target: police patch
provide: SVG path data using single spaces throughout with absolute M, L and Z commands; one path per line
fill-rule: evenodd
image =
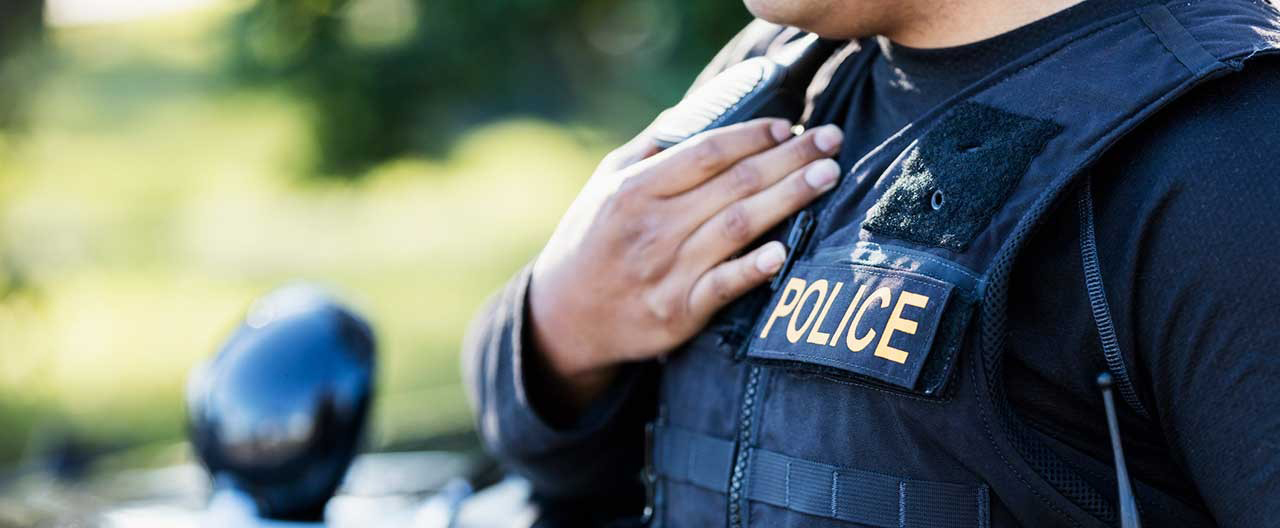
M 775 294 L 753 336 L 747 355 L 755 358 L 797 361 L 821 365 L 871 377 L 904 388 L 913 389 L 930 349 L 953 285 L 910 272 L 849 264 L 844 265 L 797 263 L 781 289 Z

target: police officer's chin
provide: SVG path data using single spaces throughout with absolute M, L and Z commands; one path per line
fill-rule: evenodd
M 795 27 L 832 39 L 852 39 L 880 34 L 891 24 L 894 13 L 903 11 L 900 6 L 906 2 L 897 0 L 744 0 L 747 9 L 756 17 L 776 24 Z

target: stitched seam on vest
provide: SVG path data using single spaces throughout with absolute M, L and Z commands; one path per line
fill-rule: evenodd
M 783 352 L 769 349 L 757 349 L 755 353 L 770 356 L 774 359 L 797 358 L 818 361 L 822 361 L 834 363 L 845 367 L 855 371 L 860 374 L 871 376 L 882 376 L 903 383 L 907 383 L 907 378 L 903 376 L 898 376 L 874 370 L 861 365 L 852 363 L 835 358 L 830 358 L 808 354 Z
M 996 453 L 1019 481 L 1039 499 L 1042 503 L 1068 521 L 1071 526 L 1079 527 L 1080 525 L 1073 516 L 1069 515 L 1046 497 L 1023 476 L 1022 472 L 1016 469 L 995 438 L 985 406 L 979 403 L 979 413 L 982 419 L 984 431 L 990 444 Z M 978 367 L 976 363 L 969 371 L 974 385 L 973 388 L 975 392 L 980 391 L 982 386 L 977 376 Z M 982 361 L 978 357 L 974 361 Z M 993 407 L 996 402 L 992 401 Z
M 1047 425 L 1044 420 L 1033 418 L 1028 416 L 1023 418 L 1031 430 L 1037 433 L 1045 436 L 1065 445 L 1070 445 L 1062 437 L 1062 433 L 1056 429 L 1058 428 Z M 1103 474 L 1088 467 L 1080 466 L 1072 466 L 1075 470 L 1090 477 L 1098 482 L 1101 482 L 1110 487 L 1115 485 L 1116 479 L 1114 473 L 1110 474 Z
M 1193 74 L 1200 75 L 1213 69 L 1219 63 L 1177 19 L 1165 5 L 1151 5 L 1139 9 L 1139 18 L 1171 54 Z
M 837 498 L 839 495 L 839 487 L 838 485 L 840 473 L 838 470 L 832 471 L 832 486 L 831 509 L 831 516 L 837 519 L 839 518 L 837 504 Z
M 895 391 L 883 388 L 861 380 L 845 379 L 840 379 L 831 375 L 827 375 L 816 373 L 801 372 L 797 373 L 783 370 L 784 373 L 795 375 L 805 374 L 821 378 L 829 382 L 871 390 L 893 396 L 901 397 L 921 402 L 935 404 L 942 404 L 952 401 L 952 397 L 928 398 L 912 394 L 902 391 Z
M 784 503 L 786 507 L 791 508 L 791 479 L 792 463 L 791 461 L 787 461 L 785 469 L 784 484 Z
M 898 514 L 899 528 L 905 528 L 906 524 L 906 481 L 899 481 L 899 487 Z
M 903 248 L 908 249 L 912 252 L 910 256 L 917 259 L 931 262 L 941 267 L 957 272 L 970 278 L 975 282 L 975 290 L 979 290 L 983 281 L 981 277 L 972 271 L 964 267 L 941 258 L 917 249 Z M 850 258 L 852 264 L 898 270 L 898 268 L 889 268 L 868 263 L 854 260 Z M 920 271 L 902 269 L 901 271 L 907 271 L 927 276 L 931 276 Z M 940 280 L 935 277 L 930 277 Z
M 977 498 L 979 522 L 979 528 L 988 528 L 990 523 L 989 502 L 989 489 L 987 485 L 982 485 L 977 492 L 978 496 Z

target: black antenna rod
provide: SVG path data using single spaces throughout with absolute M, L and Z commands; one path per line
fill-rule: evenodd
M 1103 372 L 1097 376 L 1097 383 L 1102 392 L 1116 469 L 1116 474 L 1120 507 L 1120 522 L 1121 528 L 1142 528 L 1133 491 L 1128 473 L 1122 448 L 1118 422 L 1112 391 L 1113 380 L 1110 372 Z

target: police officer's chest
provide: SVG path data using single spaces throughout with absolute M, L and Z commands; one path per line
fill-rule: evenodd
M 1102 472 L 1068 463 L 1011 411 L 1002 390 L 1001 363 L 1005 290 L 1015 255 L 1048 208 L 1080 190 L 1082 171 L 1126 132 L 1201 80 L 1236 69 L 1245 58 L 1280 47 L 1280 23 L 1272 7 L 1243 1 L 1156 4 L 1095 23 L 1015 61 L 908 126 L 855 163 L 837 188 L 792 222 L 794 256 L 772 290 L 757 292 L 729 309 L 666 363 L 653 445 L 655 523 L 665 525 L 804 526 L 1108 526 L 1116 519 L 1114 482 Z M 1156 506 L 1142 512 L 1148 525 L 1207 521 L 1156 491 L 1139 487 L 1139 501 Z

